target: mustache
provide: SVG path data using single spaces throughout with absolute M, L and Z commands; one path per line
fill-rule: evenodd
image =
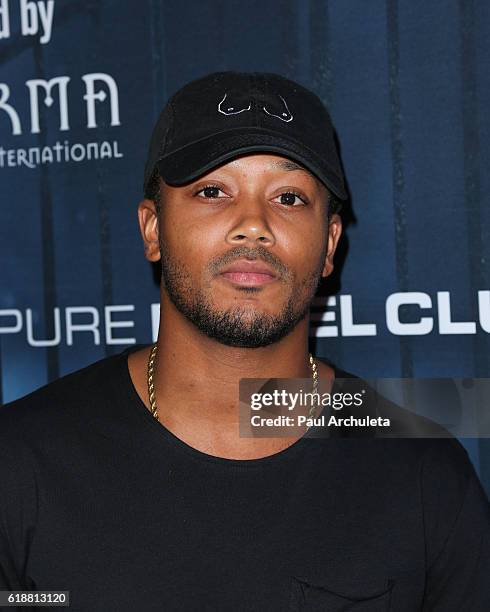
M 238 259 L 245 258 L 249 260 L 262 260 L 273 268 L 277 272 L 279 277 L 288 279 L 292 276 L 289 270 L 277 256 L 271 253 L 266 248 L 259 246 L 252 248 L 242 246 L 238 246 L 231 249 L 225 253 L 213 259 L 209 264 L 209 268 L 213 275 L 218 275 L 223 267 Z

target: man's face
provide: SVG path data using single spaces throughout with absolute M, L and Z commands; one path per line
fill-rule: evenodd
M 185 186 L 172 187 L 161 181 L 161 211 L 158 227 L 158 253 L 154 240 L 150 245 L 143 229 L 148 258 L 154 261 L 161 256 L 163 291 L 178 310 L 190 320 L 200 331 L 226 345 L 253 348 L 268 345 L 281 339 L 306 316 L 321 277 L 331 273 L 333 255 L 341 229 L 340 219 L 336 214 L 327 226 L 327 190 L 313 175 L 285 157 L 266 154 L 253 154 L 234 159 Z

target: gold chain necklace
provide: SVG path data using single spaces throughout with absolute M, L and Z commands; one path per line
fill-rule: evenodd
M 155 342 L 150 352 L 147 369 L 147 376 L 148 396 L 150 407 L 150 411 L 153 417 L 159 422 L 157 403 L 155 393 L 154 370 L 157 353 L 157 345 Z M 317 365 L 311 353 L 309 353 L 309 364 L 312 371 L 312 377 L 313 385 L 312 392 L 314 397 L 317 392 L 318 386 L 318 372 Z M 309 413 L 309 417 L 313 417 L 315 410 L 315 404 L 313 401 Z

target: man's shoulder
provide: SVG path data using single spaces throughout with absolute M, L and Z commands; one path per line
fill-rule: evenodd
M 50 421 L 56 423 L 66 417 L 73 418 L 96 408 L 110 392 L 111 387 L 117 386 L 117 378 L 122 374 L 123 354 L 119 354 L 102 359 L 56 380 L 33 391 L 25 396 L 0 406 L 0 431 L 5 431 L 11 428 L 21 431 L 23 427 L 30 430 L 41 422 L 46 423 Z
M 455 436 L 443 425 L 432 419 L 418 413 L 417 405 L 406 407 L 401 406 L 376 390 L 372 382 L 339 368 L 335 368 L 338 389 L 343 392 L 348 392 L 352 395 L 357 392 L 362 395 L 362 402 L 356 406 L 352 406 L 346 410 L 346 416 L 358 418 L 369 418 L 376 419 L 376 424 L 358 431 L 350 430 L 347 434 L 362 437 L 411 438 L 417 439 L 426 438 L 445 438 L 455 440 Z
M 442 425 L 426 417 L 416 413 L 416 406 L 411 409 L 404 408 L 378 393 L 366 380 L 347 371 L 335 368 L 340 391 L 353 393 L 365 390 L 368 401 L 359 407 L 347 409 L 346 416 L 360 418 L 367 416 L 390 420 L 390 428 L 377 425 L 359 428 L 349 427 L 340 428 L 335 437 L 342 438 L 358 438 L 360 443 L 356 445 L 360 456 L 366 461 L 403 470 L 415 470 L 421 483 L 430 483 L 428 488 L 433 491 L 437 490 L 437 483 L 446 483 L 462 494 L 470 480 L 478 480 L 471 460 L 465 447 L 451 432 Z

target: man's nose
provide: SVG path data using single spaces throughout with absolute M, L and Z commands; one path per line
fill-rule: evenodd
M 229 244 L 233 246 L 249 244 L 251 246 L 255 246 L 259 245 L 270 247 L 275 244 L 275 237 L 267 217 L 267 203 L 256 197 L 248 196 L 250 197 L 242 197 L 240 202 L 237 202 L 236 206 L 233 211 L 234 216 L 231 227 L 227 233 L 226 240 Z

